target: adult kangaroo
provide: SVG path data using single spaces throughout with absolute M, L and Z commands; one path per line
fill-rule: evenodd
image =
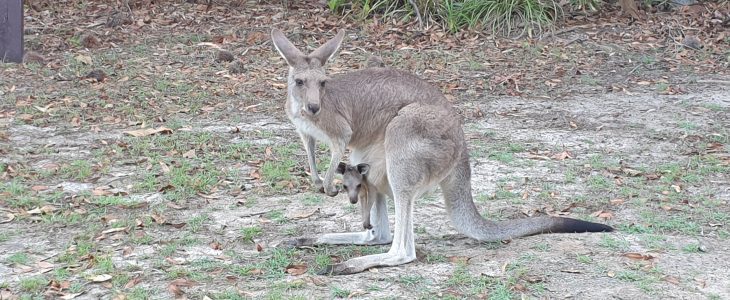
M 451 222 L 460 233 L 481 241 L 496 241 L 543 233 L 596 232 L 613 231 L 611 226 L 574 219 L 548 216 L 495 222 L 483 219 L 472 200 L 469 157 L 460 119 L 439 89 L 411 74 L 388 68 L 373 67 L 329 77 L 324 70 L 324 64 L 336 53 L 346 33 L 341 29 L 336 36 L 306 56 L 292 44 L 279 29 L 272 29 L 273 44 L 289 66 L 286 112 L 301 137 L 306 151 L 314 185 L 333 197 L 337 193 L 331 181 L 346 148 L 350 148 L 352 164 L 369 163 L 368 179 L 377 189 L 378 195 L 370 216 L 373 228 L 362 232 L 324 234 L 315 238 L 300 238 L 289 243 L 296 246 L 323 244 L 354 244 L 367 245 L 392 243 L 390 250 L 386 253 L 358 257 L 326 268 L 325 272 L 332 274 L 348 274 L 360 272 L 373 267 L 402 265 L 416 259 L 413 230 L 413 215 L 414 201 L 437 185 L 441 188 Z M 316 170 L 314 148 L 316 140 L 327 143 L 331 151 L 331 160 L 323 182 Z M 385 194 L 395 200 L 395 227 L 392 237 L 388 224 Z

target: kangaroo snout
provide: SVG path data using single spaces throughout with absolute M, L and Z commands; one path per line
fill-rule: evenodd
M 315 115 L 319 112 L 320 108 L 320 105 L 318 104 L 308 104 L 307 107 L 308 112 L 309 112 L 314 115 Z

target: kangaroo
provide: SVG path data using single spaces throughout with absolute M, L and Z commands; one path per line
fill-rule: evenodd
M 351 149 L 350 157 L 353 162 L 369 162 L 368 181 L 378 188 L 370 217 L 372 228 L 363 232 L 331 233 L 309 238 L 299 238 L 286 243 L 293 246 L 308 246 L 320 244 L 357 244 L 362 245 L 391 244 L 389 252 L 354 258 L 325 268 L 321 273 L 332 274 L 353 274 L 375 267 L 402 265 L 416 260 L 413 217 L 414 201 L 438 185 L 441 189 L 447 213 L 453 226 L 462 234 L 481 241 L 497 241 L 544 233 L 605 232 L 614 230 L 611 226 L 574 219 L 548 216 L 495 222 L 484 219 L 479 213 L 472 199 L 469 156 L 460 118 L 439 89 L 412 74 L 390 68 L 367 68 L 329 77 L 323 67 L 334 55 L 342 43 L 345 33 L 342 29 L 331 39 L 307 55 L 296 48 L 279 29 L 273 29 L 271 33 L 273 45 L 288 65 L 286 112 L 302 139 L 307 155 L 313 183 L 329 195 L 337 195 L 332 183 L 333 174 L 346 149 Z M 331 160 L 323 181 L 318 175 L 315 164 L 314 148 L 316 139 L 330 146 Z M 391 236 L 388 222 L 385 195 L 393 199 L 395 206 L 394 232 Z
M 363 229 L 371 229 L 373 228 L 370 222 L 370 212 L 373 204 L 374 204 L 377 192 L 367 179 L 367 174 L 369 169 L 369 165 L 365 163 L 361 163 L 355 166 L 349 165 L 341 162 L 337 168 L 336 173 L 343 175 L 343 187 L 347 193 L 351 204 L 355 204 L 359 201 L 361 205 L 363 224 Z

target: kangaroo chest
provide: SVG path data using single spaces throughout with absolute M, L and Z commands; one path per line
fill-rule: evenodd
M 286 109 L 287 115 L 290 120 L 294 125 L 298 133 L 309 136 L 313 137 L 317 140 L 325 142 L 330 143 L 330 139 L 326 133 L 320 128 L 312 120 L 307 117 L 303 116 L 301 110 L 301 106 L 295 101 L 289 99 L 286 103 Z
M 323 142 L 330 143 L 330 139 L 326 133 L 315 124 L 315 123 L 308 119 L 303 117 L 291 117 L 290 119 L 296 128 L 299 133 L 310 136 L 318 140 Z

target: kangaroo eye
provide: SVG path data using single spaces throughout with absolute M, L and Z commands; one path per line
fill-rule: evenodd
M 346 190 L 347 192 L 348 188 L 346 185 L 345 185 L 343 186 L 344 190 Z
M 321 81 L 323 82 L 320 82 L 320 85 L 323 89 L 325 86 L 325 81 Z
M 358 190 L 361 186 L 361 184 L 358 184 L 357 186 Z
M 297 86 L 303 86 L 304 82 L 302 79 L 296 79 L 295 82 Z

